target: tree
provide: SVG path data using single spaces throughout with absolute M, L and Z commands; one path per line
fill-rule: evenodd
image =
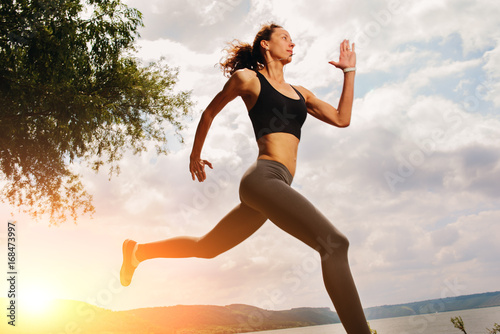
M 142 152 L 149 143 L 154 143 L 158 153 L 167 153 L 167 135 L 165 128 L 170 127 L 180 141 L 181 119 L 191 107 L 190 92 L 174 92 L 178 72 L 161 61 L 144 66 L 133 56 L 135 39 L 138 35 L 138 28 L 142 26 L 142 15 L 138 10 L 127 7 L 118 0 L 86 0 L 85 4 L 79 0 L 1 0 L 0 11 L 0 175 L 4 185 L 1 191 L 2 200 L 38 218 L 47 213 L 53 223 L 65 221 L 70 215 L 76 221 L 77 215 L 93 212 L 92 197 L 85 189 L 78 175 L 73 172 L 73 165 L 84 163 L 97 171 L 107 163 L 111 175 L 119 170 L 119 161 L 125 151 Z

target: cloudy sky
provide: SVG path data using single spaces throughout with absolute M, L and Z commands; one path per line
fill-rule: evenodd
M 76 166 L 93 196 L 97 211 L 92 219 L 82 216 L 77 225 L 67 223 L 55 228 L 16 213 L 14 217 L 18 222 L 19 293 L 25 296 L 43 289 L 50 297 L 81 300 L 114 310 L 182 304 L 206 304 L 223 305 L 242 303 L 272 309 L 286 309 L 297 306 L 333 307 L 324 289 L 317 254 L 268 222 L 243 244 L 214 259 L 158 259 L 141 264 L 130 287 L 121 288 L 117 277 L 121 263 L 121 243 L 127 238 L 148 242 L 180 235 L 200 236 L 209 231 L 238 201 L 238 185 L 241 175 L 256 158 L 257 151 L 251 125 L 242 100 L 234 100 L 215 118 L 202 155 L 214 164 L 205 183 L 193 182 L 187 169 L 196 124 L 202 111 L 227 80 L 216 66 L 226 42 L 236 38 L 251 43 L 261 24 L 272 20 L 286 27 L 296 44 L 294 60 L 285 69 L 286 81 L 306 87 L 336 107 L 344 79 L 340 71 L 327 63 L 338 58 L 338 46 L 345 37 L 355 42 L 358 60 L 352 125 L 342 130 L 309 117 L 304 126 L 293 187 L 312 201 L 351 240 L 350 261 L 364 307 L 500 290 L 500 260 L 500 115 L 500 8 L 494 0 L 348 1 L 223 0 L 219 1 L 191 0 L 126 0 L 127 5 L 138 8 L 145 16 L 137 55 L 146 62 L 164 57 L 169 64 L 180 69 L 178 89 L 191 90 L 195 105 L 192 119 L 186 119 L 185 144 L 180 144 L 172 137 L 169 156 L 157 156 L 154 151 L 139 156 L 127 155 L 122 162 L 120 175 L 109 180 L 105 172 L 97 175 L 82 166 Z M 7 218 L 13 209 L 3 204 L 0 209 L 5 225 L 1 232 L 4 243 Z

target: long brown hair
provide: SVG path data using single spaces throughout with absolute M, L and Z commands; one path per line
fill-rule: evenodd
M 269 41 L 273 32 L 277 28 L 283 28 L 275 23 L 268 23 L 270 24 L 263 25 L 255 37 L 253 44 L 245 43 L 238 40 L 234 40 L 227 45 L 229 46 L 224 49 L 228 55 L 219 62 L 221 69 L 226 77 L 230 76 L 237 70 L 245 68 L 256 70 L 263 69 L 265 61 L 260 49 L 260 44 L 262 40 Z

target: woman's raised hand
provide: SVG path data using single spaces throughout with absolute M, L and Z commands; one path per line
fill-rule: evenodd
M 340 45 L 340 53 L 339 60 L 338 62 L 332 61 L 328 62 L 338 68 L 343 69 L 356 66 L 356 64 L 355 43 L 352 43 L 352 50 L 349 43 L 349 40 L 344 40 Z
M 213 169 L 212 165 L 209 161 L 191 157 L 190 160 L 190 166 L 189 166 L 193 181 L 196 177 L 197 178 L 199 182 L 203 182 L 206 178 L 206 174 L 204 169 L 206 165 Z

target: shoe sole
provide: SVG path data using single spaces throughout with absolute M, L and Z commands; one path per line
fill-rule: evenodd
M 128 239 L 126 240 L 125 240 L 122 246 L 122 252 L 123 258 L 122 267 L 120 271 L 120 281 L 123 286 L 129 286 L 131 282 L 132 277 L 135 270 L 135 268 L 132 268 L 131 262 L 132 250 L 134 249 L 136 242 L 132 240 Z M 132 270 L 132 275 L 130 275 L 130 278 L 124 276 L 131 270 Z

